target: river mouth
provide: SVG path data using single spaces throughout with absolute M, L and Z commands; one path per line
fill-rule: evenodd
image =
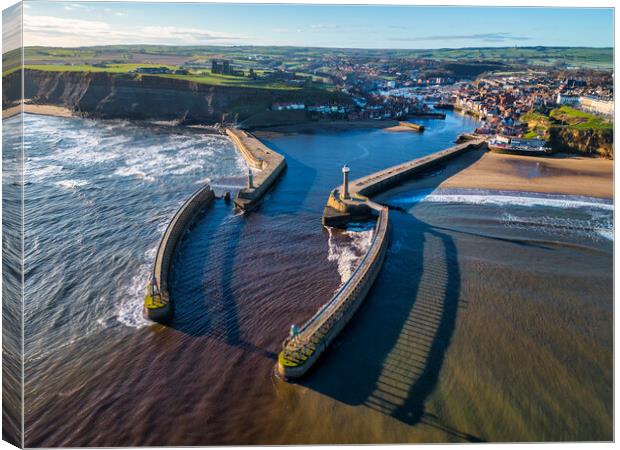
M 357 314 L 307 377 L 296 384 L 283 383 L 273 374 L 277 355 L 291 323 L 303 323 L 330 299 L 362 255 L 369 238 L 369 225 L 361 224 L 342 232 L 321 227 L 321 215 L 330 189 L 340 183 L 340 166 L 348 162 L 356 177 L 448 147 L 459 133 L 476 127 L 474 120 L 449 113 L 445 121 L 421 120 L 426 128 L 424 135 L 365 130 L 265 137 L 265 143 L 287 158 L 288 170 L 252 214 L 238 214 L 222 201 L 216 201 L 188 231 L 176 257 L 172 275 L 172 294 L 179 301 L 174 320 L 167 327 L 140 321 L 142 281 L 135 277 L 143 266 L 148 272 L 162 228 L 180 203 L 206 178 L 227 186 L 243 179 L 232 145 L 223 141 L 212 149 L 220 156 L 208 156 L 205 142 L 182 136 L 189 161 L 184 163 L 175 147 L 160 148 L 175 137 L 133 129 L 126 135 L 113 126 L 110 136 L 97 134 L 109 124 L 41 117 L 41 157 L 48 157 L 60 148 L 54 129 L 80 122 L 79 133 L 128 149 L 122 138 L 140 148 L 133 154 L 92 155 L 79 164 L 60 158 L 45 165 L 61 167 L 46 173 L 33 166 L 31 189 L 41 189 L 32 199 L 55 206 L 41 210 L 48 218 L 80 217 L 69 225 L 41 226 L 32 238 L 31 255 L 68 246 L 101 286 L 82 282 L 68 269 L 57 273 L 52 282 L 31 284 L 47 302 L 41 310 L 28 304 L 35 332 L 30 331 L 26 359 L 26 441 L 29 446 L 79 445 L 87 446 L 435 442 L 469 441 L 602 440 L 611 439 L 611 313 L 612 307 L 611 240 L 580 235 L 575 223 L 551 245 L 547 226 L 519 228 L 524 217 L 532 219 L 532 207 L 517 205 L 478 205 L 471 202 L 400 202 L 403 212 L 390 210 L 391 244 L 379 277 Z M 386 204 L 418 195 L 418 190 L 386 192 Z M 230 161 L 229 172 L 209 173 L 211 161 Z M 543 205 L 537 218 L 558 217 L 557 208 Z M 604 210 L 599 217 L 576 216 L 577 221 L 598 220 L 598 226 L 608 218 Z M 120 321 L 118 303 L 127 305 L 128 319 Z M 196 160 L 206 160 L 206 167 L 188 170 Z M 98 181 L 118 187 L 112 196 Z M 101 171 L 97 176 L 85 176 L 81 171 Z M 31 280 L 47 269 L 35 268 Z M 30 204 L 31 221 L 38 211 Z M 131 199 L 119 207 L 118 198 Z M 65 229 L 68 240 L 56 234 Z M 83 226 L 82 235 L 71 232 Z

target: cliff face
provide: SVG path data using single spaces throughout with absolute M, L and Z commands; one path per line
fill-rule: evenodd
M 528 129 L 535 131 L 546 140 L 548 141 L 552 148 L 557 150 L 574 153 L 580 153 L 613 159 L 613 129 L 599 129 L 593 128 L 579 129 L 568 125 L 564 125 L 544 115 L 531 113 L 523 116 L 522 118 L 528 125 Z
M 225 121 L 240 121 L 265 113 L 271 104 L 277 102 L 311 101 L 326 102 L 337 100 L 344 101 L 342 94 L 319 90 L 282 90 L 206 85 L 186 80 L 129 74 L 117 74 L 98 72 L 59 72 L 26 70 L 24 76 L 24 88 L 25 98 L 34 102 L 64 106 L 84 116 L 109 119 L 118 118 L 144 120 L 176 120 L 191 123 L 205 123 L 210 124 Z M 19 99 L 18 78 L 19 72 L 6 76 L 3 94 L 3 108 Z M 266 121 L 273 119 L 267 116 Z
M 559 127 L 549 129 L 549 141 L 553 147 L 565 151 L 581 153 L 613 159 L 613 130 L 578 130 L 567 127 Z

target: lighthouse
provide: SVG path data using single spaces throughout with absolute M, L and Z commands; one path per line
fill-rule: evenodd
M 343 199 L 350 199 L 350 197 L 348 187 L 348 180 L 349 168 L 346 163 L 342 168 L 343 178 Z

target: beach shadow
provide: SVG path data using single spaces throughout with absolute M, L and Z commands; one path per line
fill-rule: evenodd
M 368 296 L 352 320 L 301 383 L 305 386 L 347 404 L 367 407 L 410 425 L 424 424 L 441 430 L 455 439 L 470 442 L 482 441 L 479 437 L 454 429 L 426 411 L 426 402 L 435 389 L 455 328 L 459 309 L 467 306 L 458 301 L 461 287 L 457 248 L 450 233 L 438 229 L 415 217 L 412 208 L 402 212 L 396 210 L 390 213 L 391 226 L 390 247 L 383 268 Z M 437 185 L 452 173 L 451 169 L 436 167 L 433 179 Z M 474 163 L 483 153 L 460 160 L 461 167 Z M 388 192 L 379 197 L 378 201 L 389 197 L 392 193 Z M 425 188 L 430 183 L 425 179 Z

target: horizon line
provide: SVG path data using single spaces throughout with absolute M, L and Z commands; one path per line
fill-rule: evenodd
M 333 47 L 311 46 L 303 46 L 271 44 L 270 45 L 250 44 L 205 44 L 191 45 L 139 43 L 131 44 L 108 44 L 81 46 L 53 46 L 33 45 L 18 47 L 23 49 L 34 48 L 47 48 L 80 49 L 108 47 L 142 47 L 199 48 L 204 47 L 237 48 L 247 47 L 268 48 L 272 47 L 285 48 L 317 49 L 336 50 L 362 50 L 379 51 L 383 50 L 402 51 L 421 51 L 444 50 L 468 50 L 511 49 L 517 48 L 524 49 L 547 48 L 554 48 L 569 49 L 573 48 L 594 49 L 614 49 L 614 46 L 560 46 L 556 45 L 502 46 L 485 46 L 463 47 L 438 47 L 416 48 L 365 47 Z M 4 53 L 8 53 L 14 49 Z

